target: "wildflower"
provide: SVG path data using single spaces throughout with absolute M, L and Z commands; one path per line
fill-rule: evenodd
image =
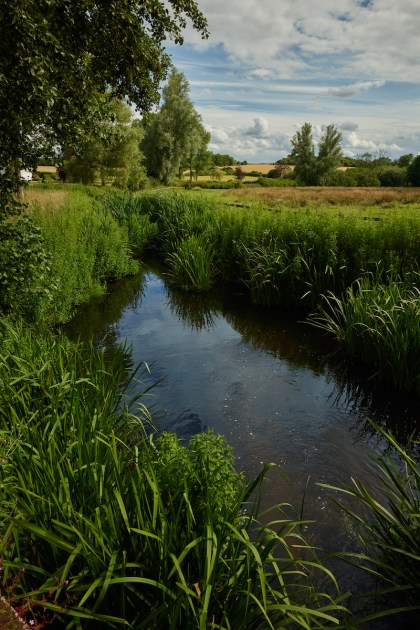
M 32 618 L 30 621 L 29 619 L 29 624 L 30 626 L 34 626 L 35 624 L 35 622 Z

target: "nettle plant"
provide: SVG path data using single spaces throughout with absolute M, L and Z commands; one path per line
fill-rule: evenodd
M 30 218 L 24 215 L 25 205 L 16 201 L 4 191 L 0 191 L 0 311 L 6 314 L 17 313 L 29 320 L 37 319 L 42 301 L 50 299 L 50 284 L 48 277 L 50 270 L 49 258 L 40 229 Z

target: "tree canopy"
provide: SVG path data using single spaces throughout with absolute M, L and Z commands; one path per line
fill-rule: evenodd
M 210 134 L 205 130 L 200 116 L 195 109 L 189 97 L 189 83 L 183 74 L 173 69 L 167 85 L 163 88 L 162 99 L 162 106 L 159 112 L 148 117 L 145 121 L 145 136 L 142 145 L 146 160 L 148 173 L 166 183 L 170 182 L 179 172 L 181 165 L 187 163 L 192 171 L 193 157 L 205 150 L 210 139 Z
M 311 123 L 305 123 L 302 127 L 293 137 L 291 141 L 292 149 L 291 155 L 294 161 L 296 178 L 305 185 L 320 185 L 329 172 L 337 166 L 340 162 L 342 153 L 341 146 L 342 135 L 334 125 L 328 125 L 325 130 L 318 143 L 318 155 L 315 154 L 315 148 L 313 138 Z
M 18 157 L 24 166 L 33 166 L 41 149 L 40 137 L 68 145 L 101 119 L 106 102 L 112 97 L 125 98 L 140 110 L 145 111 L 158 101 L 160 84 L 167 74 L 171 62 L 164 49 L 164 41 L 169 38 L 180 44 L 183 40 L 182 33 L 189 18 L 196 30 L 207 38 L 206 21 L 194 0 L 0 0 L 0 164 L 6 165 Z
M 99 178 L 103 186 L 108 182 L 132 189 L 137 189 L 144 186 L 146 178 L 146 172 L 142 164 L 143 158 L 139 146 L 143 133 L 138 121 L 133 121 L 133 112 L 127 104 L 118 99 L 113 99 L 109 104 L 109 114 L 101 123 L 101 135 L 97 137 L 84 138 L 77 147 L 73 147 L 63 152 L 63 171 L 70 181 L 92 184 Z

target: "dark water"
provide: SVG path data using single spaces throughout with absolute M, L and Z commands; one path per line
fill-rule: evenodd
M 103 338 L 111 352 L 114 345 L 127 338 L 132 345 L 134 363 L 148 362 L 152 373 L 138 388 L 145 387 L 152 380 L 163 379 L 143 402 L 157 404 L 157 409 L 167 411 L 159 421 L 159 428 L 175 431 L 184 439 L 209 427 L 224 435 L 232 446 L 240 467 L 249 478 L 259 471 L 263 462 L 272 462 L 277 465 L 268 475 L 264 499 L 265 506 L 287 501 L 299 509 L 304 496 L 304 516 L 315 520 L 316 524 L 308 527 L 308 537 L 327 552 L 354 548 L 355 541 L 342 514 L 331 502 L 331 491 L 318 487 L 317 483 L 339 484 L 348 483 L 353 475 L 373 487 L 377 485 L 375 467 L 369 457 L 372 452 L 385 450 L 386 444 L 367 421 L 368 416 L 385 428 L 393 431 L 403 445 L 418 427 L 418 397 L 397 393 L 389 386 L 377 386 L 360 367 L 342 362 L 320 332 L 276 310 L 261 309 L 249 304 L 239 290 L 232 289 L 209 295 L 186 295 L 168 288 L 159 272 L 150 268 L 147 272 L 112 286 L 106 296 L 83 306 L 68 328 L 70 336 Z M 344 577 L 350 579 L 348 572 L 344 571 Z

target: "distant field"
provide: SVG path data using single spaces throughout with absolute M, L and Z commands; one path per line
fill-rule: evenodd
M 244 173 L 248 173 L 254 171 L 259 172 L 265 175 L 271 170 L 275 168 L 275 164 L 265 164 L 261 163 L 259 164 L 255 164 L 239 165 L 241 169 L 242 169 Z M 236 167 L 231 167 L 234 168 Z
M 37 170 L 38 173 L 56 173 L 57 171 L 56 167 L 54 166 L 38 166 L 36 170 Z
M 420 204 L 420 188 L 392 188 L 370 187 L 313 187 L 275 188 L 269 187 L 265 188 L 244 188 L 237 190 L 224 191 L 225 195 L 234 194 L 235 198 L 245 201 L 259 200 L 271 204 L 283 203 L 289 206 L 296 207 L 304 206 L 309 203 L 316 206 L 325 205 L 331 205 L 355 207 L 378 206 L 384 207 L 405 204 Z

